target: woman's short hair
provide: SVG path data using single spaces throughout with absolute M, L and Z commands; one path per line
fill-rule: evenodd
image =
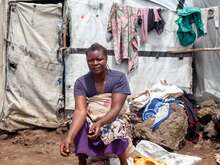
M 105 55 L 107 58 L 107 49 L 105 47 L 98 43 L 95 43 L 91 45 L 86 51 L 86 55 L 88 55 L 89 52 L 97 50 L 100 51 L 102 51 L 103 55 Z

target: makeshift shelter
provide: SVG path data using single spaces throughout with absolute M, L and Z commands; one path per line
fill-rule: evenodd
M 171 0 L 167 1 L 159 0 L 114 0 L 106 1 L 102 0 L 98 1 L 86 0 L 79 1 L 73 0 L 67 0 L 62 4 L 57 2 L 41 1 L 12 2 L 6 1 L 0 1 L 0 21 L 4 23 L 0 27 L 0 75 L 2 78 L 0 81 L 0 128 L 5 130 L 12 131 L 20 129 L 35 127 L 57 127 L 62 123 L 61 116 L 62 108 L 74 110 L 73 85 L 77 78 L 88 71 L 87 65 L 85 59 L 85 49 L 96 41 L 107 47 L 109 53 L 108 60 L 110 68 L 122 71 L 127 74 L 131 89 L 133 93 L 137 93 L 149 88 L 160 80 L 163 79 L 182 88 L 188 92 L 192 92 L 194 86 L 196 96 L 203 97 L 205 93 L 210 94 L 220 99 L 220 92 L 218 88 L 219 77 L 218 70 L 219 61 L 218 52 L 214 52 L 180 53 L 176 54 L 170 53 L 170 50 L 181 48 L 176 36 L 177 25 L 175 21 L 178 17 L 174 11 L 179 7 L 195 5 L 199 7 L 220 6 L 218 1 L 207 2 L 204 0 L 197 1 L 187 0 Z M 140 46 L 139 52 L 139 61 L 138 68 L 129 74 L 127 68 L 127 63 L 123 63 L 119 65 L 115 62 L 112 42 L 106 42 L 106 32 L 109 14 L 111 7 L 114 2 L 135 7 L 157 7 L 164 9 L 164 17 L 168 23 L 165 24 L 164 31 L 160 36 L 153 32 L 149 34 L 149 42 Z M 216 33 L 209 33 L 204 38 L 200 39 L 193 45 L 187 48 L 212 47 L 216 46 L 212 42 L 216 40 Z M 67 49 L 60 50 L 63 40 L 61 39 L 63 27 L 68 22 L 69 36 L 70 41 Z M 212 32 L 213 22 L 210 21 L 208 30 Z M 62 22 L 62 10 L 64 19 L 69 21 Z M 196 67 L 194 71 L 192 64 Z
M 0 83 L 0 112 L 2 111 L 2 107 L 4 94 L 4 90 L 5 74 L 4 68 L 5 66 L 5 45 L 4 38 L 6 38 L 7 20 L 7 2 L 5 1 L 0 1 L 0 9 L 2 12 L 0 14 L 0 21 L 2 22 L 0 28 L 0 78 L 1 76 Z
M 59 32 L 61 31 L 62 21 L 62 3 L 52 4 L 47 4 L 15 2 L 9 2 L 9 8 L 7 18 L 8 18 L 7 33 L 7 37 L 4 39 L 7 44 L 6 57 L 4 70 L 5 72 L 5 81 L 3 101 L 1 113 L 1 118 L 0 127 L 5 130 L 12 131 L 19 129 L 22 129 L 34 127 L 44 127 L 55 128 L 60 125 L 59 118 L 59 110 L 63 108 L 63 95 L 62 91 L 63 85 L 63 66 L 62 57 L 57 54 L 57 50 L 59 49 Z
M 213 18 L 208 21 L 208 28 L 207 26 L 208 31 L 206 36 L 201 40 L 197 41 L 195 45 L 196 48 L 213 48 L 213 51 L 209 52 L 210 51 L 204 51 L 196 52 L 194 53 L 195 59 L 195 70 L 196 72 L 194 76 L 195 76 L 195 94 L 197 97 L 210 98 L 214 98 L 218 101 L 219 101 L 220 95 L 220 88 L 219 90 L 220 78 L 219 72 L 220 64 L 220 53 L 218 48 L 220 47 L 220 43 L 219 38 L 220 32 L 219 28 L 217 28 L 216 29 Z M 220 5 L 220 1 L 216 0 L 211 1 L 201 0 L 197 0 L 199 1 L 194 1 L 194 5 L 201 8 L 206 8 L 211 7 L 218 6 L 218 10 Z
M 113 3 L 116 2 L 135 7 L 159 7 L 163 8 L 168 5 L 166 3 L 162 7 L 159 0 L 157 4 L 150 1 L 137 0 L 139 1 L 130 0 L 124 1 L 98 1 L 89 1 L 85 0 L 78 3 L 74 0 L 67 0 L 67 11 L 66 15 L 69 15 L 70 21 L 69 25 L 70 31 L 70 48 L 75 48 L 66 55 L 66 77 L 66 93 L 66 108 L 71 109 L 74 107 L 73 96 L 72 89 L 73 91 L 73 84 L 77 77 L 88 71 L 87 65 L 85 59 L 85 48 L 89 47 L 92 43 L 97 42 L 102 44 L 112 51 L 113 47 L 112 42 L 106 42 L 106 32 L 110 10 Z M 175 23 L 175 19 L 177 19 L 177 15 L 173 11 L 166 9 L 164 18 L 169 22 L 165 24 L 164 31 L 160 36 L 153 32 L 149 34 L 149 39 L 150 43 L 140 46 L 139 61 L 138 69 L 131 73 L 127 74 L 132 91 L 134 94 L 150 87 L 161 79 L 165 79 L 172 84 L 177 84 L 188 91 L 192 91 L 191 84 L 192 86 L 192 59 L 189 54 L 184 58 L 178 58 L 184 55 L 179 55 L 175 56 L 166 52 L 171 48 L 179 46 L 176 36 L 177 25 Z M 128 73 L 127 63 L 123 63 L 120 65 L 116 64 L 113 54 L 109 55 L 108 59 L 109 63 L 109 67 L 115 69 L 119 70 L 125 73 Z M 177 7 L 178 3 L 176 1 L 172 5 Z M 102 4 L 102 8 L 98 8 L 100 4 Z M 79 52 L 76 48 L 80 48 Z M 81 66 L 79 71 L 78 66 Z M 91 35 L 84 35 L 89 34 Z

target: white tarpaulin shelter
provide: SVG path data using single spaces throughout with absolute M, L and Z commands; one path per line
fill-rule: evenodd
M 1 116 L 0 128 L 5 129 L 10 131 L 38 126 L 47 127 L 53 127 L 55 128 L 59 126 L 59 114 L 58 110 L 62 107 L 63 95 L 62 97 L 63 65 L 61 58 L 56 54 L 59 47 L 58 40 L 58 34 L 61 27 L 62 19 L 62 8 L 61 4 L 44 4 L 22 3 L 10 3 L 10 17 L 9 21 L 7 42 L 8 44 L 7 51 L 5 89 L 5 94 Z
M 0 1 L 0 23 L 1 21 L 0 30 L 0 78 L 1 76 L 0 81 L 0 113 L 2 110 L 3 101 L 4 93 L 4 89 L 5 77 L 5 73 L 4 69 L 5 65 L 5 45 L 4 38 L 6 38 L 7 21 L 7 1 L 1 0 Z
M 139 57 L 139 65 L 137 69 L 131 73 L 127 74 L 129 80 L 132 92 L 135 93 L 142 91 L 150 87 L 161 79 L 165 79 L 169 82 L 180 86 L 188 91 L 191 91 L 192 79 L 192 57 L 186 57 L 181 60 L 177 57 L 167 57 L 155 58 L 162 54 L 161 50 L 164 52 L 173 47 L 179 47 L 176 36 L 177 25 L 175 23 L 177 16 L 174 12 L 166 10 L 163 14 L 167 21 L 164 32 L 160 36 L 153 32 L 149 34 L 149 39 L 151 42 L 139 47 L 141 51 L 146 51 L 144 56 Z M 70 19 L 70 47 L 75 48 L 88 48 L 92 43 L 96 42 L 100 43 L 112 51 L 113 47 L 111 42 L 106 42 L 106 32 L 109 14 L 111 7 L 114 2 L 122 3 L 122 2 L 109 0 L 108 2 L 103 0 L 97 1 L 83 0 L 78 3 L 76 0 L 67 0 L 67 14 Z M 74 106 L 73 101 L 73 84 L 78 77 L 88 72 L 88 70 L 84 54 L 77 53 L 79 54 L 69 54 L 66 58 L 66 88 L 66 109 L 73 109 Z M 152 2 L 140 0 L 125 0 L 123 3 L 135 7 L 165 7 Z M 119 70 L 125 73 L 127 73 L 127 64 L 117 65 L 113 56 L 108 56 L 108 63 L 110 68 Z M 98 8 L 99 4 L 103 4 L 103 8 Z M 156 53 L 152 53 L 152 51 L 157 51 Z M 164 53 L 166 57 L 168 53 Z M 175 4 L 177 6 L 176 1 Z
M 201 52 L 195 53 L 195 59 L 196 71 L 195 80 L 196 78 L 195 86 L 196 92 L 195 94 L 200 97 L 209 97 L 213 98 L 213 95 L 219 102 L 220 94 L 220 87 L 219 89 L 220 81 L 220 73 L 219 75 L 220 67 L 220 51 L 213 51 L 211 52 Z M 195 45 L 195 47 L 203 48 L 206 47 L 212 47 L 210 48 L 220 47 L 220 38 L 219 40 L 220 32 L 220 28 L 216 29 L 214 24 L 214 20 L 210 19 L 208 22 L 208 28 L 207 26 L 208 31 L 206 36 L 201 40 L 198 41 Z M 205 0 L 198 0 L 194 2 L 195 6 L 203 8 L 218 6 L 219 11 L 220 9 L 220 1 L 218 0 L 207 1 Z
M 182 2 L 178 0 L 150 0 L 150 1 L 165 7 L 173 11 L 176 11 L 178 5 L 180 2 L 180 5 L 183 5 L 183 2 Z M 184 6 L 191 6 L 193 4 L 193 0 L 185 0 L 184 4 Z
M 44 127 L 56 127 L 60 124 L 59 115 L 59 111 L 63 106 L 63 94 L 65 93 L 65 109 L 74 109 L 73 86 L 76 79 L 88 71 L 87 65 L 85 59 L 85 49 L 95 42 L 99 42 L 111 51 L 113 50 L 112 42 L 106 42 L 106 29 L 110 10 L 113 2 L 123 3 L 133 7 L 155 7 L 164 9 L 162 15 L 165 19 L 166 23 L 164 31 L 160 36 L 153 32 L 149 33 L 149 42 L 139 47 L 141 54 L 139 58 L 139 65 L 137 69 L 127 75 L 133 94 L 149 88 L 160 80 L 165 79 L 170 83 L 174 84 L 190 92 L 192 91 L 192 82 L 194 78 L 194 89 L 196 89 L 196 95 L 201 97 L 208 93 L 220 99 L 220 91 L 218 87 L 220 80 L 218 72 L 219 68 L 219 52 L 200 52 L 192 54 L 180 54 L 176 55 L 167 53 L 171 48 L 180 48 L 176 35 L 177 25 L 174 23 L 177 18 L 175 11 L 179 3 L 178 0 L 85 0 L 78 1 L 74 0 L 66 0 L 64 14 L 69 19 L 70 49 L 77 50 L 68 52 L 65 56 L 65 62 L 63 63 L 62 59 L 57 52 L 59 48 L 58 34 L 60 31 L 62 23 L 62 7 L 61 3 L 52 4 L 40 3 L 23 3 L 15 1 L 11 3 L 11 9 L 7 14 L 8 6 L 8 0 L 0 0 L 0 40 L 0 128 L 11 131 L 18 129 L 28 128 L 37 126 Z M 216 36 L 219 36 L 219 29 L 216 30 L 212 21 L 209 21 L 207 36 L 197 41 L 194 47 L 212 47 L 216 46 Z M 200 7 L 220 6 L 220 2 L 216 0 L 208 2 L 205 0 L 185 0 L 184 6 L 189 6 L 194 5 Z M 127 64 L 116 65 L 113 53 L 110 53 L 108 57 L 108 63 L 111 68 L 127 73 Z M 195 74 L 193 74 L 192 63 L 194 61 L 195 69 Z M 6 38 L 8 45 L 6 54 L 5 50 Z M 65 80 L 65 92 L 62 89 Z M 7 25 L 7 18 L 11 17 Z M 78 49 L 84 50 L 76 52 Z

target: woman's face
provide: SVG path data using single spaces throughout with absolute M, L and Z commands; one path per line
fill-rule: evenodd
M 107 57 L 101 52 L 103 51 L 96 50 L 94 51 L 89 51 L 87 55 L 87 63 L 89 68 L 91 72 L 95 74 L 99 74 L 105 72 L 107 64 Z

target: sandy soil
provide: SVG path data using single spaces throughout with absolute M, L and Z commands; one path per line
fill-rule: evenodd
M 5 136 L 0 136 L 1 140 L 0 141 L 0 164 L 3 165 L 73 165 L 78 164 L 77 159 L 74 155 L 66 158 L 60 156 L 59 151 L 59 145 L 65 135 L 60 132 L 52 130 L 26 130 L 24 131 L 20 131 L 17 135 L 13 135 L 9 138 L 3 137 Z M 203 160 L 196 165 L 217 165 L 214 158 L 214 154 L 218 151 L 216 151 L 216 145 L 213 145 L 209 140 L 200 144 L 187 143 L 184 148 L 179 151 L 179 153 L 191 155 L 196 155 L 201 157 Z

